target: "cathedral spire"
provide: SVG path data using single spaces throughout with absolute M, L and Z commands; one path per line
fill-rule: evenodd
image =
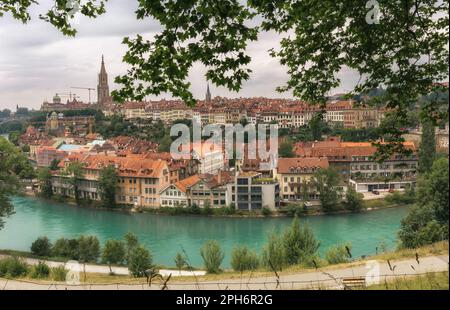
M 100 72 L 98 76 L 98 84 L 97 88 L 98 96 L 98 100 L 97 100 L 99 104 L 103 104 L 107 99 L 110 95 L 109 91 L 108 76 L 107 72 L 106 71 L 104 60 L 104 55 L 102 55 L 101 66 Z
M 211 94 L 210 90 L 209 83 L 207 83 L 207 87 L 206 96 L 205 100 L 208 102 L 212 101 L 211 100 Z

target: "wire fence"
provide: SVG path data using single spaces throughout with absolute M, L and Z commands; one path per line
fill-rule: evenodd
M 288 290 L 301 289 L 308 290 L 335 289 L 339 290 L 348 289 L 366 289 L 368 286 L 363 277 L 335 277 L 330 274 L 323 273 L 329 277 L 325 279 L 309 280 L 285 280 L 278 278 L 263 280 L 259 278 L 222 281 L 186 282 L 176 282 L 168 283 L 164 281 L 159 281 L 151 283 L 146 282 L 136 283 L 127 283 L 123 282 L 111 283 L 71 284 L 60 282 L 54 282 L 48 283 L 19 279 L 0 279 L 1 290 L 21 289 L 48 290 L 159 290 L 163 289 L 174 290 L 201 290 L 205 289 L 210 290 Z M 407 288 L 408 280 L 415 276 L 432 276 L 436 274 L 449 271 L 438 271 L 434 272 L 411 273 L 397 274 L 384 274 L 379 276 L 379 284 L 383 284 L 388 288 L 389 283 L 403 281 Z M 346 284 L 346 281 L 358 278 L 361 280 L 356 285 L 352 284 Z

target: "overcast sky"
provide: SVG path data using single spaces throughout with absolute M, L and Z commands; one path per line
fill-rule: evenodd
M 160 30 L 159 22 L 152 20 L 137 21 L 134 12 L 137 7 L 137 0 L 112 0 L 107 3 L 107 13 L 96 19 L 80 18 L 77 23 L 78 34 L 74 39 L 63 35 L 49 24 L 38 19 L 38 14 L 51 6 L 52 0 L 41 0 L 41 5 L 31 8 L 32 20 L 25 25 L 7 15 L 0 18 L 0 107 L 15 110 L 16 105 L 38 109 L 45 99 L 50 101 L 54 94 L 74 92 L 84 101 L 88 102 L 88 92 L 84 90 L 76 90 L 69 88 L 75 86 L 96 88 L 101 56 L 105 54 L 105 61 L 111 90 L 118 88 L 113 82 L 114 77 L 125 73 L 127 67 L 120 61 L 126 50 L 121 41 L 124 36 L 132 37 L 139 33 L 148 38 Z M 253 71 L 250 80 L 244 83 L 244 87 L 239 93 L 231 92 L 222 87 L 218 88 L 211 86 L 212 96 L 243 97 L 261 96 L 270 97 L 292 97 L 289 93 L 280 94 L 275 91 L 276 87 L 283 84 L 287 79 L 284 68 L 274 59 L 269 56 L 267 50 L 272 47 L 277 47 L 280 38 L 276 34 L 266 33 L 260 35 L 259 41 L 251 44 L 247 50 L 253 60 L 250 67 Z M 194 95 L 198 98 L 204 98 L 206 84 L 204 75 L 205 71 L 201 65 L 197 65 L 191 70 L 190 79 Z M 335 91 L 346 91 L 357 80 L 353 73 L 343 71 L 343 86 Z M 168 95 L 150 99 L 171 98 Z M 96 91 L 91 99 L 96 100 Z

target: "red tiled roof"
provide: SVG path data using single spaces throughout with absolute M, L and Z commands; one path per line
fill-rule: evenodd
M 316 169 L 321 168 L 326 169 L 329 165 L 327 158 L 309 157 L 304 158 L 280 158 L 278 161 L 278 173 L 282 174 L 287 173 L 291 173 L 293 168 L 294 169 L 298 168 L 303 169 Z

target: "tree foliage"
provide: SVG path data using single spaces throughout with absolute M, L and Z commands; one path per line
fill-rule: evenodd
M 81 262 L 85 263 L 90 262 L 96 262 L 100 254 L 100 244 L 98 239 L 94 236 L 80 236 L 77 241 L 78 243 L 78 258 Z
M 174 260 L 176 266 L 181 272 L 181 269 L 188 265 L 187 259 L 185 255 L 181 253 L 177 253 Z
M 114 264 L 121 264 L 125 261 L 126 253 L 125 247 L 123 242 L 118 240 L 107 240 L 104 245 L 102 253 L 102 262 L 107 263 L 110 269 L 110 272 L 112 272 L 111 265 Z
M 27 159 L 23 156 L 15 146 L 2 137 L 0 137 L 0 229 L 4 227 L 4 222 L 3 218 L 10 216 L 15 212 L 9 198 L 20 190 L 20 186 L 19 179 L 24 170 L 28 170 L 27 166 L 31 166 Z
M 31 246 L 31 252 L 39 256 L 50 256 L 52 252 L 52 245 L 48 238 L 44 236 L 45 237 L 40 237 L 33 242 Z
M 448 240 L 449 200 L 449 165 L 447 157 L 435 161 L 430 172 L 424 175 L 419 179 L 416 198 L 417 202 L 410 210 L 408 215 L 402 220 L 399 235 L 403 247 L 414 248 L 442 240 Z
M 299 220 L 296 216 L 292 222 L 291 227 L 284 232 L 283 239 L 285 258 L 287 264 L 291 265 L 304 263 L 308 263 L 316 254 L 320 245 L 320 244 L 316 239 L 313 232 L 309 226 L 305 223 L 301 228 Z
M 135 277 L 141 277 L 145 275 L 145 271 L 151 267 L 152 267 L 152 257 L 149 251 L 142 246 L 139 245 L 133 249 L 130 254 L 128 261 L 128 267 L 131 274 Z
M 319 197 L 321 204 L 323 210 L 327 212 L 333 211 L 337 210 L 340 206 L 341 192 L 339 185 L 339 175 L 332 167 L 327 169 L 320 169 L 315 172 L 312 179 L 312 182 L 316 188 L 319 193 Z
M 287 138 L 281 143 L 280 144 L 278 153 L 280 157 L 287 158 L 289 158 L 294 157 L 293 146 L 293 144 L 291 140 Z
M 63 173 L 69 177 L 69 183 L 71 186 L 74 193 L 74 196 L 77 203 L 79 202 L 79 190 L 78 192 L 80 178 L 81 180 L 83 176 L 83 168 L 84 164 L 83 163 L 78 161 L 73 161 L 75 162 L 72 162 L 68 165 Z
M 39 169 L 38 174 L 38 178 L 40 189 L 40 191 L 41 195 L 45 198 L 50 198 L 53 194 L 52 185 L 52 181 L 51 183 L 52 176 L 51 172 L 49 168 L 44 167 L 44 168 Z
M 356 191 L 353 187 L 349 186 L 348 187 L 345 196 L 345 208 L 353 212 L 357 212 L 361 211 L 364 207 L 363 194 L 356 192 Z
M 273 230 L 273 231 L 269 233 L 268 240 L 265 246 L 263 247 L 261 261 L 264 266 L 268 269 L 279 271 L 286 265 L 286 258 L 285 249 L 282 236 L 277 231 Z
M 115 207 L 116 203 L 117 175 L 116 170 L 114 166 L 110 165 L 101 169 L 99 178 L 98 182 L 98 186 L 101 199 L 102 206 L 106 208 L 111 208 Z
M 427 120 L 422 123 L 422 134 L 420 146 L 418 156 L 419 156 L 418 169 L 420 173 L 426 173 L 431 170 L 436 153 L 435 127 L 433 123 L 429 120 Z
M 288 79 L 286 83 L 276 89 L 281 92 L 291 91 L 295 97 L 307 102 L 324 104 L 330 91 L 342 84 L 340 72 L 345 69 L 353 71 L 360 76 L 359 80 L 349 88 L 348 97 L 365 98 L 357 95 L 370 93 L 375 89 L 384 88 L 382 92 L 360 103 L 367 105 L 377 105 L 382 101 L 396 116 L 396 126 L 387 129 L 392 143 L 378 145 L 379 153 L 388 156 L 395 152 L 404 151 L 401 126 L 407 121 L 407 108 L 420 97 L 442 88 L 437 82 L 447 79 L 448 59 L 449 2 L 439 0 L 404 0 L 400 1 L 378 0 L 374 5 L 367 7 L 368 2 L 348 0 L 332 1 L 315 0 L 289 1 L 269 0 L 225 1 L 193 0 L 185 1 L 162 0 L 158 1 L 138 1 L 136 16 L 138 20 L 155 19 L 160 23 L 162 30 L 150 39 L 139 34 L 134 38 L 125 37 L 123 43 L 129 48 L 122 60 L 130 66 L 126 74 L 114 80 L 123 87 L 112 93 L 117 100 L 143 100 L 146 96 L 167 93 L 180 98 L 190 105 L 196 104 L 188 81 L 190 68 L 201 63 L 206 69 L 206 78 L 216 85 L 238 92 L 245 81 L 250 78 L 250 57 L 247 50 L 249 43 L 258 40 L 258 34 L 272 31 L 280 34 L 279 48 L 269 49 L 269 54 L 287 68 Z M 82 15 L 94 18 L 105 12 L 104 1 L 59 0 L 40 18 L 50 23 L 67 35 L 73 35 L 77 32 L 69 23 L 74 13 L 73 6 L 78 6 Z M 6 13 L 25 23 L 30 19 L 29 9 L 32 4 L 38 4 L 33 0 L 0 0 L 0 16 Z M 421 107 L 425 116 L 436 121 L 448 118 L 448 110 L 439 108 L 437 104 L 426 104 Z

